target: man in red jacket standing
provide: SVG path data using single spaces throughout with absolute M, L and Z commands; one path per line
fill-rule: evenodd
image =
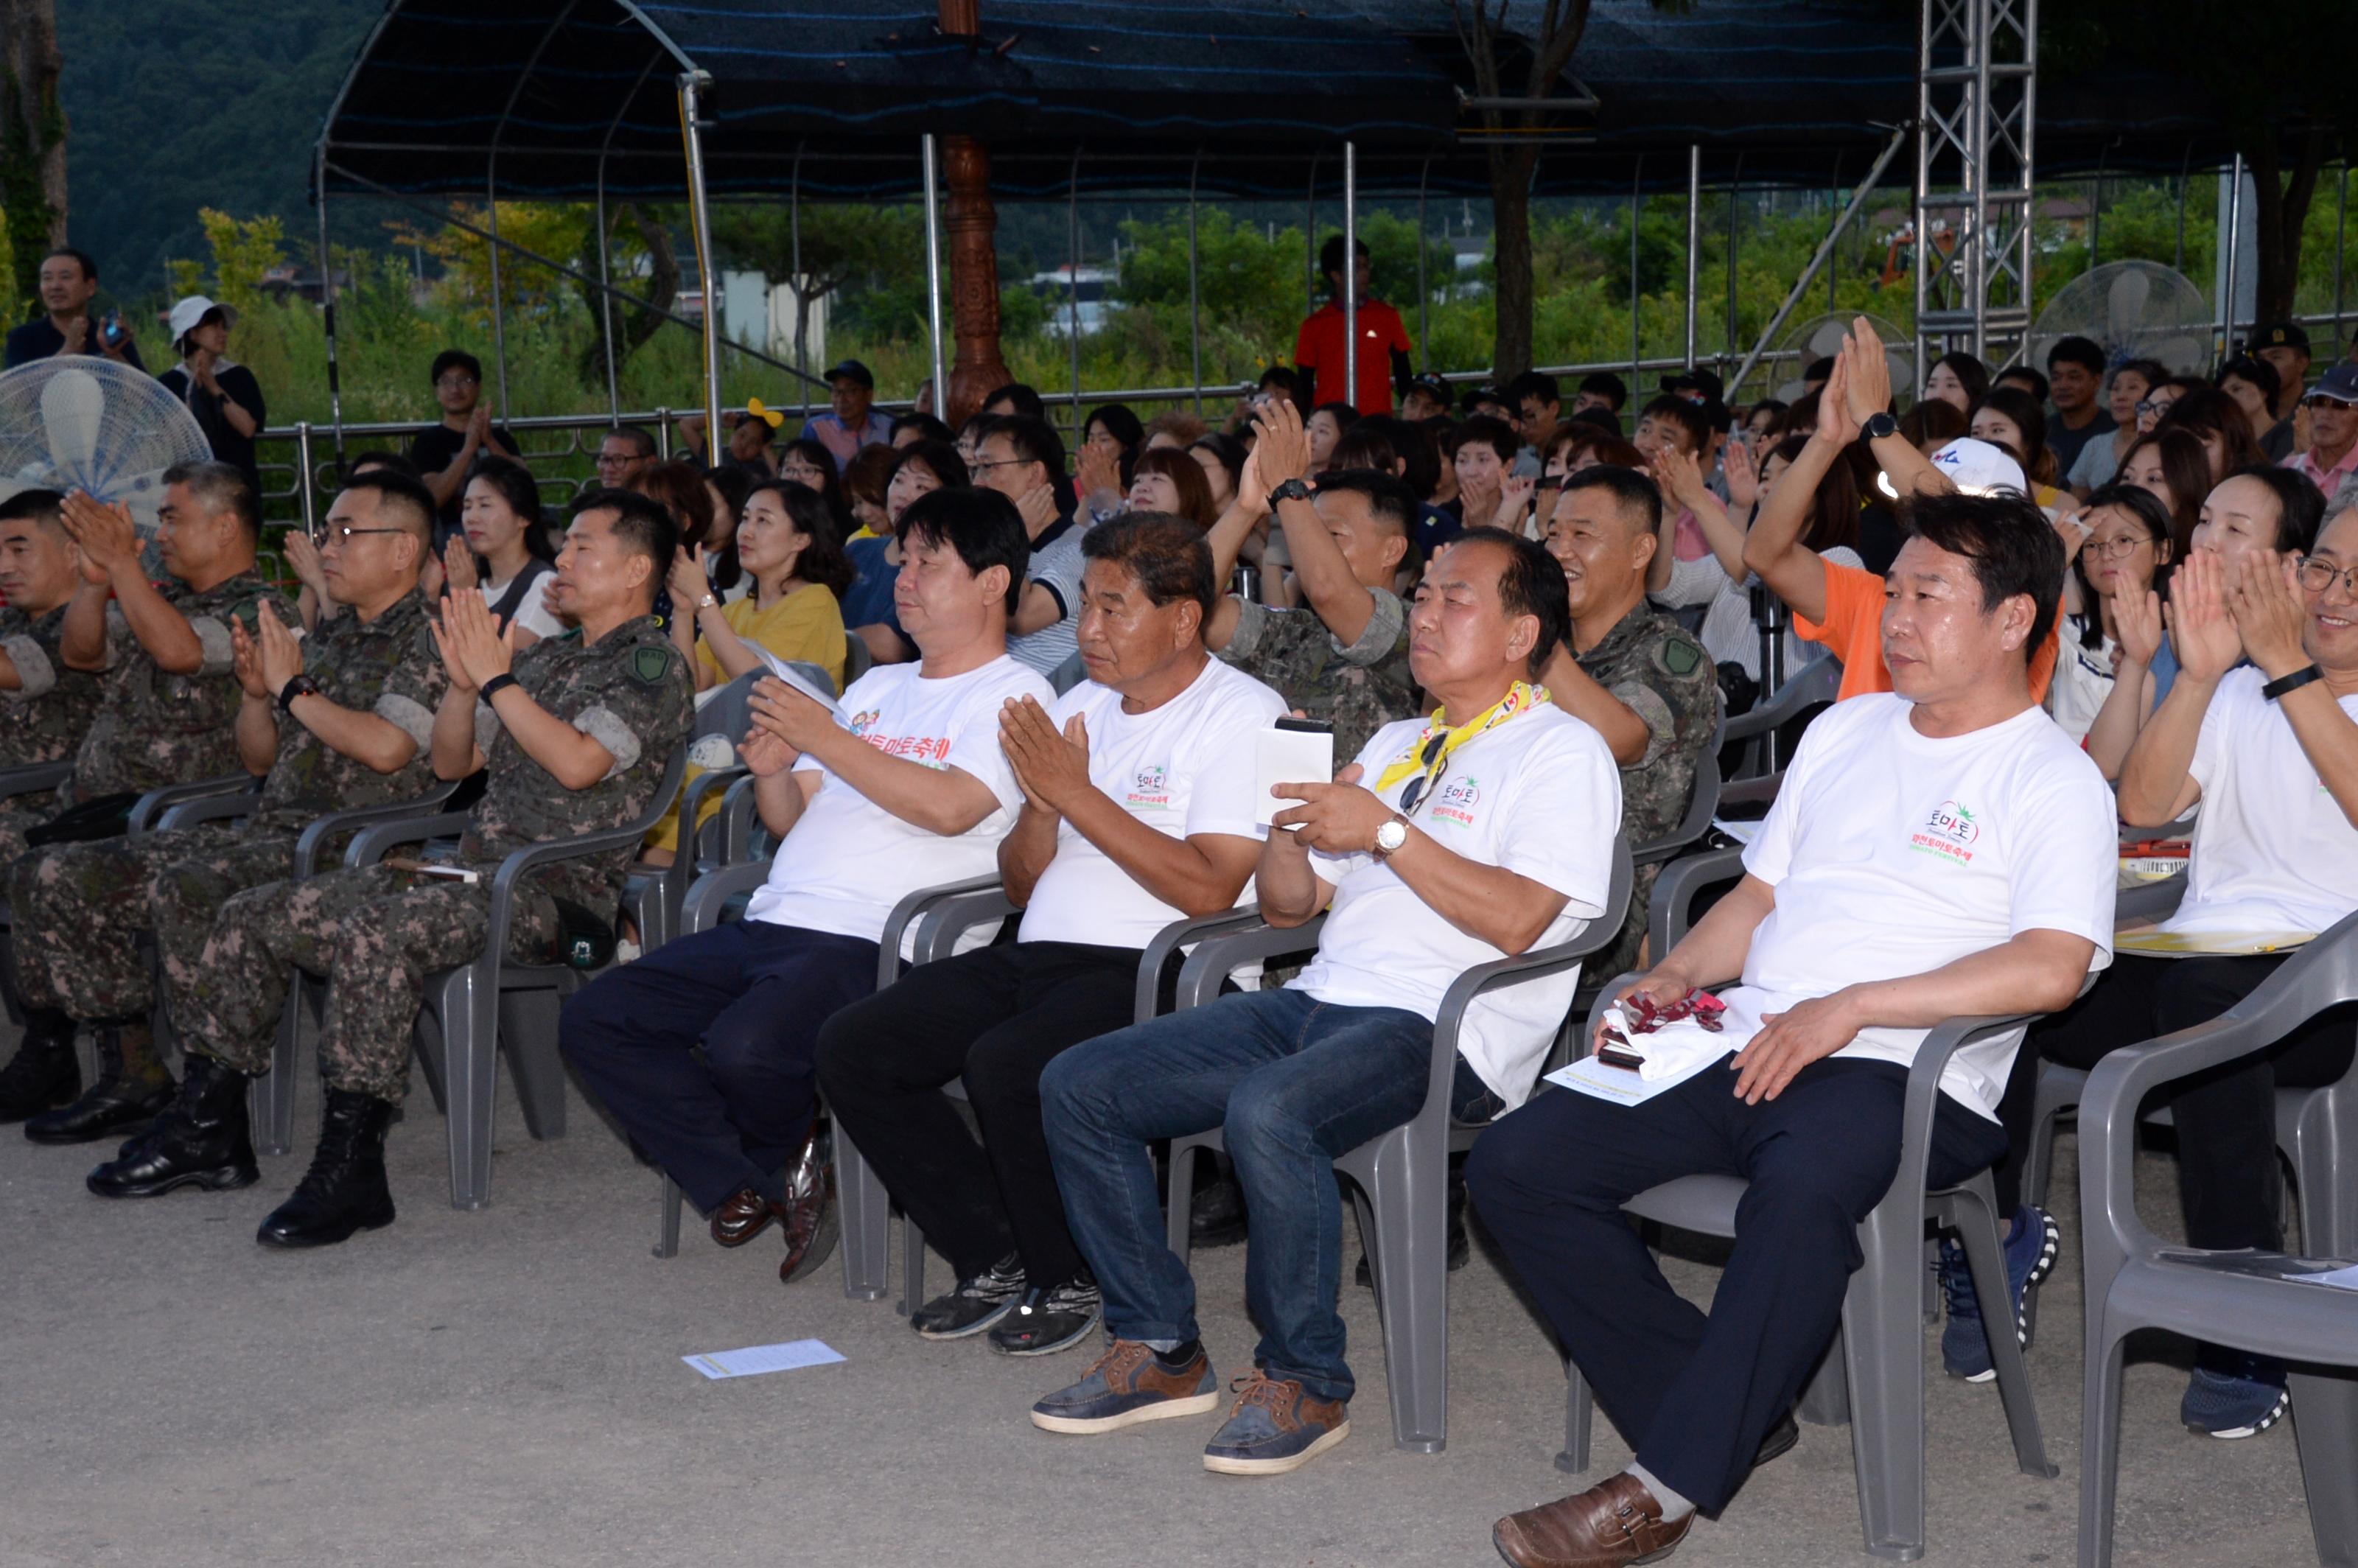
M 1347 341 L 1344 298 L 1343 237 L 1331 235 L 1321 250 L 1321 266 L 1330 287 L 1330 301 L 1305 319 L 1297 334 L 1294 363 L 1309 383 L 1299 398 L 1305 412 L 1325 402 L 1347 401 L 1363 416 L 1392 414 L 1395 384 L 1404 384 L 1410 373 L 1411 342 L 1397 309 L 1369 294 L 1370 253 L 1364 242 L 1356 243 L 1351 287 L 1356 297 L 1356 326 L 1358 342 L 1356 384 L 1347 395 Z

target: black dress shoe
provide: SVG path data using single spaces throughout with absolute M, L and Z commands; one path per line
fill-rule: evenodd
M 311 1166 L 291 1197 L 264 1221 L 257 1232 L 258 1242 L 274 1248 L 300 1249 L 341 1243 L 356 1231 L 389 1226 L 396 1217 L 384 1165 L 384 1141 L 395 1108 L 388 1102 L 351 1090 L 330 1088 L 326 1091 L 320 1141 Z
M 85 1180 L 88 1190 L 103 1197 L 149 1197 L 193 1184 L 216 1192 L 242 1188 L 258 1181 L 259 1173 L 250 1140 L 246 1105 L 249 1077 L 210 1057 L 191 1053 L 178 1093 L 146 1131 L 124 1144 L 117 1159 L 96 1167 Z
M 0 1071 L 0 1123 L 21 1121 L 72 1102 L 81 1090 L 81 1070 L 73 1046 L 74 1027 L 70 1019 L 49 1010 L 34 1010 L 28 1018 L 24 1037 L 15 1056 Z
M 113 1134 L 137 1130 L 147 1126 L 173 1102 L 175 1087 L 168 1079 L 162 1084 L 126 1083 L 117 1076 L 104 1076 L 70 1106 L 30 1118 L 25 1124 L 25 1137 L 37 1143 L 59 1145 L 95 1141 Z
M 1231 1174 L 1225 1174 L 1196 1186 L 1190 1200 L 1190 1249 L 1206 1249 L 1233 1245 L 1248 1238 L 1247 1218 L 1239 1183 Z
M 1789 1412 L 1763 1439 L 1757 1451 L 1753 1465 L 1756 1468 L 1783 1455 L 1798 1444 L 1801 1434 L 1797 1420 Z

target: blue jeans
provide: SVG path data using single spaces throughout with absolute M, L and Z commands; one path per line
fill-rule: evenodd
M 1333 1159 L 1413 1117 L 1425 1100 L 1434 1026 L 1408 1010 L 1325 1005 L 1295 989 L 1238 994 L 1094 1039 L 1055 1058 L 1042 1077 L 1043 1119 L 1071 1232 L 1099 1280 L 1109 1331 L 1123 1340 L 1179 1343 L 1197 1338 L 1193 1282 L 1186 1269 L 1168 1249 L 1149 1143 L 1220 1127 L 1252 1220 L 1247 1270 L 1248 1309 L 1264 1331 L 1254 1359 L 1271 1378 L 1298 1379 L 1314 1397 L 1348 1400 L 1355 1384 L 1344 1358 L 1345 1327 L 1337 1313 L 1342 1216 Z M 1454 1100 L 1465 1108 L 1486 1090 L 1460 1058 Z

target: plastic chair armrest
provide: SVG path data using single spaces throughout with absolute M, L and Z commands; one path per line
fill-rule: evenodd
M 338 810 L 316 818 L 305 827 L 295 847 L 291 873 L 298 880 L 314 873 L 319 854 L 327 840 L 337 833 L 372 824 L 429 816 L 457 790 L 458 780 L 438 784 L 424 795 L 407 800 Z
M 0 770 L 0 799 L 56 788 L 71 776 L 72 763 L 67 761 L 32 764 Z
M 1001 887 L 1001 878 L 992 874 L 917 890 L 903 897 L 892 909 L 880 936 L 880 989 L 893 983 L 899 977 L 901 966 L 900 955 L 910 927 L 934 905 L 945 899 Z
M 770 870 L 766 863 L 755 861 L 722 867 L 699 875 L 688 889 L 684 904 L 681 935 L 692 935 L 714 929 L 721 923 L 722 911 L 732 898 L 756 891 L 765 883 Z
M 364 827 L 347 845 L 343 863 L 347 870 L 376 864 L 389 850 L 400 845 L 459 834 L 470 825 L 471 816 L 464 812 L 445 812 L 404 818 Z
M 1235 928 L 1200 942 L 1184 963 L 1174 995 L 1174 1011 L 1206 1004 L 1217 997 L 1220 984 L 1232 970 L 1243 964 L 1314 947 L 1326 915 L 1323 913 L 1294 927 L 1270 926 L 1256 913 L 1249 925 L 1239 918 Z
M 226 795 L 259 792 L 265 779 L 242 772 L 205 780 L 161 786 L 142 795 L 131 807 L 126 828 L 128 838 L 139 838 L 153 830 L 157 817 L 169 806 L 179 802 Z
M 1144 950 L 1138 973 L 1134 1019 L 1143 1022 L 1156 1015 L 1160 996 L 1160 978 L 1172 955 L 1189 945 L 1248 931 L 1263 925 L 1257 902 L 1218 914 L 1174 922 L 1158 932 Z

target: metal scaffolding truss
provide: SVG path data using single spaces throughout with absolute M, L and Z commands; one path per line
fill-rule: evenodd
M 1964 349 L 1996 368 L 2019 355 L 2029 327 L 2033 243 L 2033 147 L 2039 0 L 1921 0 L 1914 230 L 1919 391 L 1927 367 L 1942 352 Z

